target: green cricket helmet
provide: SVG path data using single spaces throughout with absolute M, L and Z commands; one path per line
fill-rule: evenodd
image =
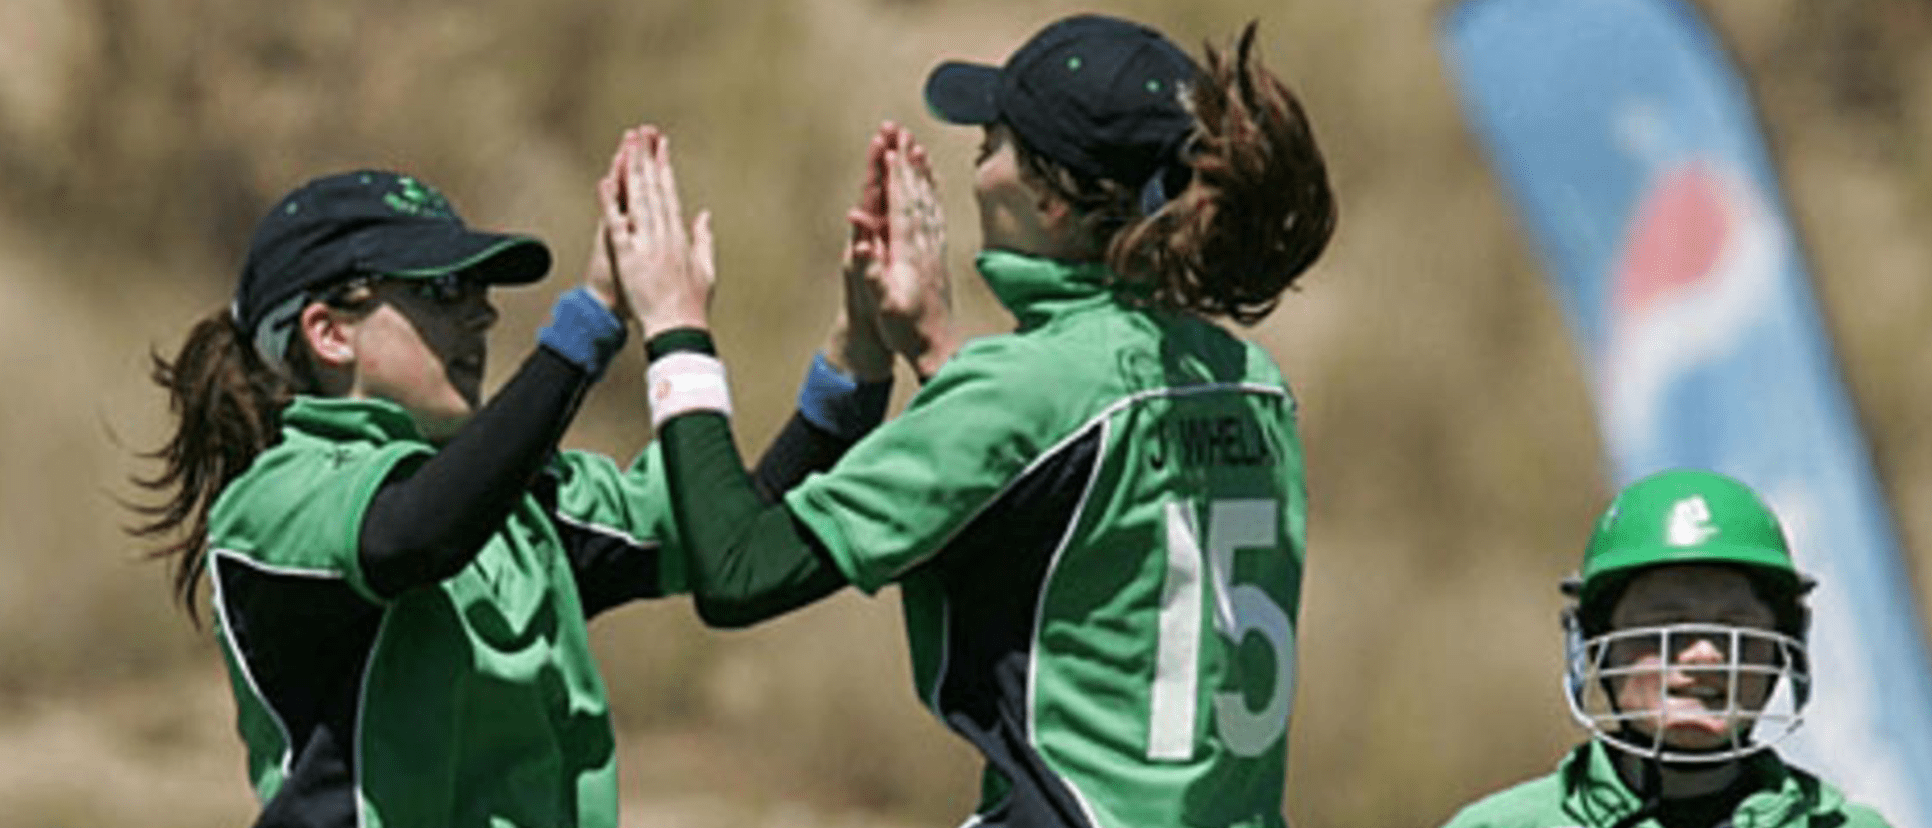
M 1603 632 L 1611 608 L 1632 577 L 1649 567 L 1680 564 L 1711 564 L 1739 566 L 1751 579 L 1778 615 L 1778 630 L 1802 639 L 1806 624 L 1801 599 L 1813 583 L 1795 568 L 1784 531 L 1776 515 L 1749 487 L 1731 477 L 1700 469 L 1674 469 L 1653 474 L 1628 486 L 1614 498 L 1596 523 L 1576 579 L 1564 586 L 1576 599 L 1586 635 Z
M 1801 723 L 1811 684 L 1805 638 L 1808 616 L 1803 597 L 1813 584 L 1794 567 L 1786 537 L 1775 514 L 1750 488 L 1730 477 L 1704 470 L 1678 469 L 1657 473 L 1633 483 L 1615 497 L 1597 522 L 1577 576 L 1563 585 L 1577 603 L 1566 611 L 1566 688 L 1572 715 L 1600 741 L 1625 752 L 1668 762 L 1695 763 L 1731 761 L 1767 748 L 1791 734 Z M 1740 569 L 1774 614 L 1774 630 L 1703 622 L 1612 629 L 1608 620 L 1627 586 L 1642 571 L 1672 565 L 1721 565 Z M 1719 713 L 1734 723 L 1725 744 L 1692 748 L 1675 746 L 1665 735 L 1670 714 L 1660 696 L 1658 705 L 1633 709 L 1617 702 L 1616 683 L 1644 679 L 1665 687 L 1672 675 L 1721 676 L 1729 695 Z M 1723 657 L 1715 662 L 1623 661 L 1618 648 L 1675 654 L 1699 640 L 1714 642 Z M 1769 679 L 1764 698 L 1741 698 L 1738 689 L 1751 675 Z

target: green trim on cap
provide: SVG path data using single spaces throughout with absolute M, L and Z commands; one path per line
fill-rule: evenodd
M 524 237 L 510 237 L 502 240 L 467 258 L 451 263 L 443 265 L 409 269 L 398 269 L 385 271 L 385 275 L 398 278 L 434 278 L 469 269 L 506 251 L 519 246 L 529 245 L 543 247 L 542 243 L 534 238 Z

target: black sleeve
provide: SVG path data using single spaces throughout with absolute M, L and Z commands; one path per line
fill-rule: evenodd
M 847 582 L 815 535 L 795 520 L 783 503 L 765 500 L 742 464 L 724 414 L 697 411 L 666 421 L 660 433 L 673 514 L 683 532 L 690 565 L 689 582 L 700 616 L 713 627 L 745 627 L 810 603 L 836 591 Z
M 426 461 L 401 465 L 377 491 L 361 523 L 358 554 L 368 584 L 378 593 L 387 597 L 452 576 L 471 561 L 490 534 L 500 527 L 550 457 L 593 378 L 588 372 L 543 346 L 536 347 L 509 382 L 445 445 Z
M 664 548 L 655 541 L 644 541 L 613 531 L 575 522 L 555 510 L 554 497 L 546 504 L 567 554 L 586 619 L 593 618 L 605 611 L 634 600 L 662 597 L 666 594 L 659 576 Z M 551 478 L 547 476 L 539 481 L 539 489 Z
M 554 522 L 569 558 L 587 619 L 629 601 L 662 597 L 666 594 L 660 581 L 662 546 L 587 525 L 580 525 L 559 514 Z M 841 439 L 795 413 L 766 451 L 752 475 L 754 487 L 761 504 L 770 505 L 811 472 L 829 468 L 853 442 Z M 539 481 L 540 500 L 555 501 L 547 478 Z
M 808 420 L 796 410 L 765 451 L 753 473 L 753 482 L 762 502 L 776 503 L 781 495 L 802 481 L 811 472 L 829 469 L 856 441 L 842 438 Z
M 813 423 L 797 410 L 792 416 L 767 448 L 752 474 L 755 490 L 765 504 L 775 503 L 782 494 L 800 482 L 811 472 L 829 469 L 857 439 L 844 437 Z M 646 356 L 653 360 L 674 352 L 692 352 L 716 357 L 715 346 L 708 332 L 693 328 L 679 328 L 660 333 L 646 341 Z

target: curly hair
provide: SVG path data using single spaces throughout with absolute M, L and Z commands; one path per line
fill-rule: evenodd
M 1207 43 L 1203 73 L 1182 95 L 1196 126 L 1181 152 L 1185 182 L 1179 193 L 1150 215 L 1141 215 L 1138 185 L 1081 176 L 1018 143 L 1019 161 L 1025 174 L 1073 206 L 1081 232 L 1094 241 L 1128 299 L 1160 307 L 1228 318 L 1248 326 L 1271 314 L 1283 294 L 1322 253 L 1336 228 L 1336 207 L 1325 165 L 1300 101 L 1286 85 L 1264 67 L 1255 49 L 1257 22 L 1248 23 L 1237 38 L 1231 54 Z

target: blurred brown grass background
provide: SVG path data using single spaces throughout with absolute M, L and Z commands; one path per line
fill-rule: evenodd
M 1471 797 L 1547 768 L 1575 738 L 1560 702 L 1556 581 L 1569 570 L 1604 491 L 1593 425 L 1569 335 L 1503 201 L 1461 125 L 1433 43 L 1436 4 L 1422 0 L 1309 1 L 803 0 L 784 2 L 417 0 L 263 3 L 240 0 L 5 0 L 0 13 L 0 419 L 0 826 L 243 824 L 253 813 L 217 650 L 169 604 L 165 574 L 120 533 L 135 449 L 155 446 L 168 428 L 163 398 L 143 380 L 147 351 L 174 348 L 193 318 L 225 304 L 252 223 L 278 194 L 312 175 L 353 166 L 400 167 L 441 186 L 475 224 L 532 231 L 552 241 L 559 268 L 548 284 L 503 296 L 494 378 L 515 363 L 555 292 L 575 279 L 592 231 L 592 187 L 621 128 L 646 119 L 671 131 L 687 203 L 714 208 L 722 273 L 717 318 L 751 450 L 788 414 L 796 379 L 836 302 L 833 264 L 863 142 L 878 119 L 901 119 L 933 148 L 953 223 L 956 297 L 971 332 L 996 332 L 1007 322 L 967 264 L 977 240 L 967 181 L 975 134 L 933 123 L 916 96 L 927 68 L 946 56 L 996 61 L 1047 20 L 1080 8 L 1140 17 L 1192 45 L 1260 17 L 1269 63 L 1304 95 L 1344 206 L 1338 240 L 1298 294 L 1253 332 L 1288 369 L 1302 398 L 1313 504 L 1288 807 L 1295 825 L 1433 826 Z M 894 596 L 846 596 L 753 632 L 707 633 L 681 600 L 620 610 L 593 627 L 622 731 L 625 825 L 956 825 L 974 796 L 976 771 L 965 748 L 920 712 L 910 688 Z M 1932 594 L 1932 444 L 1915 436 L 1928 412 L 1932 189 L 1932 7 L 1912 0 L 1710 0 L 1702 4 L 1751 76 L 1845 369 L 1908 548 L 1919 595 Z M 567 442 L 627 457 L 649 436 L 631 355 L 595 395 Z

